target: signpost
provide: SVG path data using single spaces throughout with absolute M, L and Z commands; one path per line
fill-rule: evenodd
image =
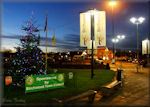
M 147 54 L 147 63 L 149 63 L 149 61 L 150 55 L 149 57 L 150 53 L 150 41 L 147 37 L 147 39 L 142 41 L 142 52 L 143 56 L 145 54 Z
M 88 47 L 90 44 L 92 48 L 92 44 L 88 42 L 92 42 L 91 41 L 92 36 L 91 38 L 92 29 L 91 29 L 93 23 L 93 26 L 94 39 L 92 39 L 96 42 L 93 44 L 97 47 L 98 46 L 106 46 L 106 15 L 105 11 L 101 11 L 94 9 L 89 9 L 89 10 L 85 12 L 81 12 L 80 15 L 80 46 L 83 47 Z M 92 16 L 93 16 L 93 20 L 92 20 Z M 92 24 L 92 22 L 93 21 L 93 22 Z
M 91 40 L 91 14 L 89 13 L 80 13 L 80 46 L 83 47 L 87 47 L 87 43 Z
M 64 87 L 64 73 L 60 74 L 55 74 L 43 75 L 27 76 L 25 79 L 25 93 L 40 91 L 48 89 L 52 89 Z
M 69 72 L 68 75 L 69 75 L 69 79 L 73 79 L 73 72 Z
M 149 55 L 147 54 L 150 54 L 150 40 L 146 39 L 147 40 L 143 40 L 142 43 L 142 52 L 143 56 L 145 54 Z

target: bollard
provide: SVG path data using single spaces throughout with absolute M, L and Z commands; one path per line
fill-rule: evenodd
M 117 80 L 120 81 L 121 81 L 122 74 L 121 76 L 121 74 L 123 70 L 119 69 L 117 71 Z

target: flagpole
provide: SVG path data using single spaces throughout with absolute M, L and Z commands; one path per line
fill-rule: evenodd
M 53 47 L 55 44 L 55 31 L 53 37 L 51 44 Z
M 47 70 L 47 24 L 46 26 L 46 54 L 45 58 L 46 56 L 45 66 L 46 72 Z M 47 21 L 47 9 L 46 11 L 46 21 Z M 46 22 L 46 23 L 47 23 L 47 22 Z

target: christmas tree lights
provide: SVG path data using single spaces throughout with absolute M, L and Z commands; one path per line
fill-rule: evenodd
M 16 48 L 17 51 L 14 57 L 10 59 L 10 64 L 11 66 L 7 73 L 7 75 L 12 76 L 12 81 L 13 85 L 19 85 L 24 86 L 25 80 L 25 76 L 34 75 L 45 75 L 46 73 L 44 60 L 42 60 L 42 54 L 43 54 L 39 47 L 38 48 L 40 41 L 40 35 L 38 33 L 39 31 L 37 26 L 36 28 L 33 24 L 32 19 L 32 15 L 31 18 L 28 22 L 27 20 L 27 25 L 22 27 L 22 31 L 23 30 L 28 34 L 21 39 L 20 40 L 21 44 Z

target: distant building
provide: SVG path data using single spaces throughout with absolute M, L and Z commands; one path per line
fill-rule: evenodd
M 111 60 L 113 57 L 113 51 L 111 50 L 107 50 L 109 49 L 105 46 L 103 47 L 97 47 L 97 55 L 98 59 L 109 60 Z
M 105 46 L 101 47 L 97 47 L 97 51 L 95 55 L 94 53 L 94 57 L 93 55 L 94 59 L 100 59 L 105 61 L 103 62 L 108 62 L 112 60 L 113 56 L 113 51 L 109 50 L 107 50 L 109 49 Z M 91 54 L 88 54 L 87 50 L 84 50 L 81 55 L 75 55 L 73 56 L 73 60 L 76 61 L 79 59 L 83 59 L 83 62 L 87 63 L 91 63 L 91 59 L 90 61 L 91 57 L 90 59 Z
M 73 60 L 77 60 L 77 59 L 81 58 L 81 55 L 74 55 L 73 58 Z

